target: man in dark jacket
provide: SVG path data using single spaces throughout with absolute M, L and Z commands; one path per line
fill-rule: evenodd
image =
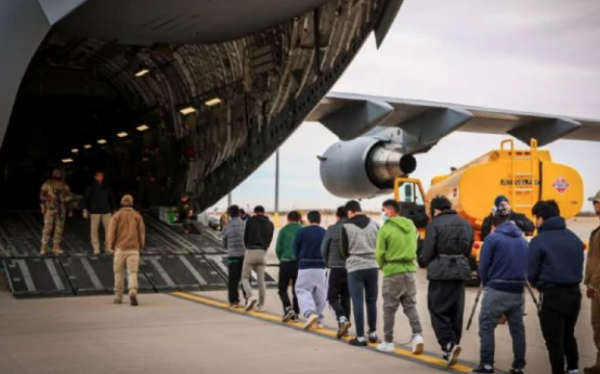
M 574 331 L 580 309 L 582 297 L 580 287 L 583 277 L 584 253 L 584 244 L 574 233 L 566 228 L 566 222 L 560 215 L 559 207 L 555 201 L 540 201 L 532 208 L 532 213 L 536 220 L 538 235 L 530 241 L 528 257 L 528 278 L 530 283 L 542 293 L 539 315 L 542 332 L 546 342 L 553 374 L 565 374 L 565 356 L 567 372 L 578 372 L 578 349 Z
M 375 256 L 376 243 L 379 225 L 364 214 L 358 201 L 349 201 L 345 206 L 348 213 L 349 221 L 342 225 L 341 246 L 342 255 L 346 260 L 346 266 L 348 273 L 348 281 L 350 293 L 354 307 L 354 315 L 356 334 L 356 338 L 350 341 L 351 346 L 367 346 L 367 340 L 364 333 L 364 312 L 363 303 L 366 303 L 368 328 L 368 342 L 377 344 L 378 340 L 376 332 L 377 326 L 378 266 Z
M 461 351 L 460 342 L 462 334 L 466 282 L 472 278 L 469 263 L 473 242 L 473 230 L 467 221 L 457 215 L 456 211 L 452 210 L 452 203 L 444 196 L 437 196 L 431 202 L 430 208 L 433 219 L 427 228 L 421 259 L 427 268 L 429 284 L 428 293 L 428 307 L 431 317 L 432 325 L 446 361 L 449 367 L 456 364 Z
M 223 228 L 222 237 L 223 248 L 227 251 L 228 263 L 228 274 L 229 278 L 228 287 L 228 297 L 231 307 L 238 308 L 240 304 L 238 288 L 239 289 L 246 248 L 244 242 L 244 235 L 246 222 L 239 217 L 240 213 L 240 208 L 236 205 L 231 205 L 227 211 L 231 219 L 228 225 Z M 244 297 L 246 295 L 244 290 Z
M 483 222 L 481 230 L 481 236 L 483 241 L 491 233 L 493 216 L 495 211 L 499 209 L 508 214 L 508 219 L 516 224 L 519 229 L 525 233 L 525 235 L 532 235 L 535 229 L 534 224 L 525 215 L 513 211 L 510 205 L 507 197 L 503 195 L 500 195 L 495 199 L 493 211 Z
M 113 212 L 117 210 L 117 206 L 114 193 L 111 187 L 104 182 L 105 176 L 102 171 L 97 171 L 94 176 L 95 181 L 92 185 L 87 187 L 85 191 L 84 196 L 80 203 L 83 213 L 84 218 L 90 218 L 91 222 L 91 241 L 94 254 L 100 254 L 99 231 L 100 224 L 102 223 L 106 235 Z M 105 245 L 105 252 L 108 249 Z
M 298 276 L 298 262 L 295 255 L 294 246 L 296 235 L 302 228 L 300 224 L 301 216 L 299 212 L 295 211 L 290 211 L 287 216 L 288 224 L 280 230 L 276 244 L 276 254 L 280 262 L 279 271 L 278 292 L 283 305 L 284 313 L 282 321 L 287 322 L 290 320 L 297 320 L 300 311 L 295 288 Z M 292 285 L 293 306 L 289 298 L 288 289 Z
M 523 233 L 509 218 L 508 212 L 503 209 L 498 209 L 494 215 L 492 223 L 496 230 L 486 238 L 481 253 L 479 265 L 479 271 L 485 292 L 482 303 L 479 318 L 480 356 L 480 365 L 473 370 L 474 373 L 480 373 L 489 374 L 494 373 L 494 363 L 495 341 L 494 332 L 499 320 L 503 315 L 507 318 L 512 339 L 514 360 L 510 370 L 510 374 L 522 374 L 526 363 L 525 358 L 526 347 L 523 317 L 524 298 L 523 294 L 526 281 L 528 242 L 523 238 Z
M 310 225 L 302 229 L 296 235 L 294 244 L 295 256 L 298 261 L 298 277 L 295 288 L 301 310 L 306 320 L 304 329 L 309 329 L 317 322 L 321 329 L 324 318 L 323 314 L 326 304 L 327 285 L 326 283 L 325 264 L 321 251 L 321 247 L 326 231 L 320 226 L 321 218 L 320 212 L 315 211 L 310 211 L 307 216 Z
M 274 225 L 265 214 L 264 207 L 259 205 L 254 208 L 255 215 L 246 221 L 244 240 L 246 251 L 243 267 L 242 276 L 242 283 L 248 299 L 245 309 L 248 311 L 252 310 L 258 301 L 257 311 L 264 311 L 264 305 L 266 292 L 265 285 L 265 267 L 266 263 L 265 258 L 266 252 L 270 246 L 273 238 L 274 229 Z M 252 289 L 250 283 L 250 278 L 252 270 L 256 271 L 259 290 L 259 300 L 253 297 Z
M 351 326 L 350 320 L 351 310 L 350 296 L 348 286 L 348 274 L 346 269 L 345 260 L 341 254 L 341 240 L 342 226 L 348 222 L 346 207 L 340 206 L 336 211 L 337 222 L 328 228 L 321 249 L 326 265 L 330 270 L 328 278 L 328 291 L 327 298 L 330 305 L 334 310 L 338 324 L 338 329 L 337 338 L 339 339 L 345 335 Z

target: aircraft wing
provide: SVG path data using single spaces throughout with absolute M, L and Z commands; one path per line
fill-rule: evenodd
M 600 120 L 584 119 L 558 115 L 511 111 L 446 103 L 415 100 L 340 93 L 329 93 L 310 114 L 306 120 L 320 122 L 343 140 L 349 140 L 365 134 L 373 135 L 381 131 L 388 131 L 392 128 L 399 128 L 414 141 L 418 141 L 424 148 L 428 148 L 453 131 L 496 134 L 509 134 L 526 143 L 532 138 L 536 138 L 541 147 L 561 138 L 579 140 L 600 141 Z

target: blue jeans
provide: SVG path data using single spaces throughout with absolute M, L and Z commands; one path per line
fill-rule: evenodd
M 509 329 L 512 339 L 513 351 L 514 359 L 512 367 L 516 369 L 523 369 L 526 364 L 525 358 L 526 350 L 525 332 L 523 320 L 523 309 L 524 299 L 522 293 L 512 293 L 500 291 L 487 287 L 486 286 L 483 298 L 479 320 L 480 352 L 480 364 L 494 366 L 495 338 L 495 329 L 501 316 L 505 315 L 508 321 Z
M 376 307 L 378 292 L 378 268 L 360 270 L 348 273 L 348 283 L 354 311 L 355 328 L 357 337 L 364 337 L 364 310 L 363 306 L 366 299 L 367 314 L 369 333 L 376 333 L 377 317 L 377 305 Z

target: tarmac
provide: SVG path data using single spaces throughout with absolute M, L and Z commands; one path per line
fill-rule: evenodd
M 336 323 L 331 309 L 326 311 L 326 329 L 304 332 L 299 325 L 281 323 L 281 306 L 276 289 L 267 290 L 266 313 L 246 313 L 228 308 L 225 291 L 140 295 L 141 306 L 113 305 L 111 296 L 17 300 L 12 297 L 4 285 L 0 285 L 0 373 L 20 374 L 79 373 L 192 373 L 307 373 L 342 372 L 346 374 L 370 372 L 378 374 L 404 372 L 435 373 L 442 371 L 458 373 L 467 372 L 478 362 L 479 350 L 477 313 L 470 331 L 464 331 L 462 344 L 463 351 L 459 365 L 452 369 L 445 368 L 432 330 L 426 305 L 427 291 L 426 271 L 420 270 L 418 274 L 418 308 L 424 330 L 426 350 L 423 355 L 413 356 L 408 345 L 411 335 L 408 322 L 401 310 L 398 311 L 395 332 L 397 351 L 392 354 L 381 354 L 372 347 L 357 348 L 332 337 Z M 527 373 L 550 373 L 547 353 L 532 298 L 527 294 L 527 315 L 525 319 L 527 342 Z M 594 363 L 596 354 L 590 322 L 590 302 L 584 299 L 576 331 L 579 344 L 581 369 Z M 507 325 L 500 325 L 496 331 L 496 367 L 498 373 L 507 373 L 512 360 L 512 347 Z M 465 311 L 465 328 L 476 295 L 477 289 L 468 289 Z M 585 220 L 586 228 L 580 228 L 582 236 L 597 224 L 597 220 Z M 379 298 L 378 333 L 382 337 L 381 297 Z M 271 275 L 277 276 L 277 268 L 270 268 Z

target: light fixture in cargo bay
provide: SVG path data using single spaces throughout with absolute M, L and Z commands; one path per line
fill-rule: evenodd
M 102 145 L 106 144 L 107 142 L 107 140 L 105 139 L 99 139 L 97 142 L 97 144 Z
M 186 115 L 188 115 L 192 113 L 194 113 L 198 110 L 195 107 L 191 106 L 186 106 L 188 107 L 183 107 L 183 108 L 179 110 L 181 114 Z
M 140 67 L 140 68 L 136 70 L 135 75 L 135 77 L 141 77 L 149 73 L 150 71 L 149 69 L 144 67 Z
M 61 161 L 66 164 L 68 163 L 72 163 L 73 161 L 73 159 L 69 158 L 64 158 L 66 159 L 62 159 Z
M 86 144 L 82 147 L 85 149 L 91 149 L 92 147 L 92 145 L 90 144 Z
M 136 129 L 137 131 L 142 132 L 147 131 L 149 128 L 149 126 L 145 124 L 143 124 L 136 127 Z
M 117 135 L 117 137 L 122 138 L 127 137 L 128 135 L 128 133 L 126 132 L 119 132 Z
M 80 150 L 76 148 L 72 148 L 74 149 L 71 149 L 71 151 L 73 154 L 77 154 L 79 151 Z
M 207 100 L 203 103 L 207 106 L 210 107 L 218 105 L 222 103 L 222 99 L 218 97 L 214 97 L 214 98 Z

